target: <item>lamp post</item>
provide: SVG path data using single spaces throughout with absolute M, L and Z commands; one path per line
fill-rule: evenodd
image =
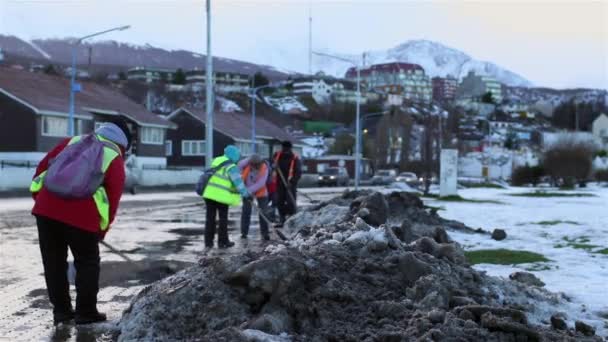
M 90 38 L 111 32 L 116 31 L 121 31 L 129 29 L 131 25 L 126 25 L 91 34 L 80 38 L 76 40 L 72 48 L 72 64 L 70 84 L 69 116 L 68 125 L 69 135 L 72 136 L 74 135 L 74 110 L 75 94 L 77 90 L 75 81 L 76 75 L 76 49 L 79 44 L 86 39 Z
M 349 63 L 353 65 L 356 69 L 357 73 L 357 77 L 356 84 L 357 82 L 356 111 L 356 125 L 355 158 L 355 190 L 357 190 L 359 186 L 360 178 L 360 174 L 361 154 L 360 152 L 361 148 L 360 144 L 361 140 L 360 123 L 360 104 L 361 100 L 360 81 L 360 64 L 352 60 L 345 58 L 328 54 L 313 51 L 313 54 L 326 57 L 331 58 Z
M 213 156 L 213 109 L 214 105 L 213 90 L 213 69 L 211 46 L 211 0 L 206 0 L 206 7 L 207 31 L 207 42 L 206 60 L 207 64 L 206 71 L 206 126 L 205 142 L 206 148 L 205 163 L 207 169 L 211 167 Z

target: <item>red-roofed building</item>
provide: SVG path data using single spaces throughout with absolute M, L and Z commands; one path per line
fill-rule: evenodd
M 422 103 L 430 103 L 432 98 L 432 90 L 431 83 L 423 68 L 418 64 L 394 62 L 392 63 L 376 64 L 364 69 L 360 71 L 362 82 L 367 89 L 375 89 L 390 94 L 402 94 L 406 100 Z M 357 74 L 356 68 L 350 68 L 346 73 L 345 78 L 352 80 L 356 80 Z
M 455 99 L 458 86 L 458 81 L 454 78 L 450 76 L 445 78 L 439 77 L 435 77 L 432 79 L 433 95 L 433 99 L 437 101 L 452 101 Z

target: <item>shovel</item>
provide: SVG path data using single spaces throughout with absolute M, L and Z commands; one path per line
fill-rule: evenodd
M 255 207 L 259 214 L 269 227 L 273 226 L 272 222 L 268 219 L 264 212 L 252 198 L 251 201 L 251 205 Z M 279 229 L 275 227 L 275 231 L 278 236 L 283 240 L 286 241 L 288 240 L 286 236 Z
M 281 170 L 277 167 L 276 169 L 280 177 L 282 182 L 285 187 L 290 198 L 294 204 L 294 208 L 296 205 L 296 201 Z M 319 200 L 312 199 L 311 197 L 303 192 L 300 192 L 300 194 L 307 198 L 310 202 L 311 204 L 315 204 L 319 202 Z

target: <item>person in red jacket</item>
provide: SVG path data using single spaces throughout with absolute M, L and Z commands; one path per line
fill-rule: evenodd
M 35 201 L 32 213 L 36 218 L 45 277 L 49 298 L 53 306 L 54 324 L 65 323 L 73 319 L 79 324 L 93 323 L 106 320 L 106 315 L 97 311 L 97 295 L 99 288 L 100 258 L 98 242 L 103 239 L 115 217 L 125 182 L 125 168 L 123 158 L 125 151 L 129 149 L 131 136 L 128 126 L 122 120 L 103 125 L 94 132 L 100 140 L 105 138 L 118 147 L 119 155 L 113 158 L 104 173 L 102 185 L 105 190 L 109 204 L 109 220 L 105 231 L 100 228 L 101 214 L 93 197 L 81 199 L 73 199 L 62 197 L 50 191 L 43 185 L 34 190 L 34 184 L 41 179 L 40 175 L 47 171 L 50 161 L 56 158 L 68 145 L 72 139 L 66 138 L 48 153 L 38 165 L 31 190 Z M 76 311 L 72 308 L 67 275 L 67 258 L 68 246 L 74 258 L 74 265 L 76 269 Z

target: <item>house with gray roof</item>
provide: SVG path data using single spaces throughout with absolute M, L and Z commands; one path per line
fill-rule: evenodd
M 37 162 L 51 149 L 63 139 L 69 136 L 68 129 L 70 85 L 68 79 L 60 77 L 0 67 L 0 160 L 13 160 L 17 159 Z M 164 118 L 150 112 L 143 106 L 132 101 L 122 94 L 110 88 L 89 82 L 80 82 L 80 91 L 75 94 L 74 125 L 76 135 L 90 132 L 105 121 L 121 116 L 127 122 L 132 132 L 133 142 L 131 154 L 136 155 L 140 165 L 166 165 L 165 135 L 168 129 L 174 128 L 173 124 Z

